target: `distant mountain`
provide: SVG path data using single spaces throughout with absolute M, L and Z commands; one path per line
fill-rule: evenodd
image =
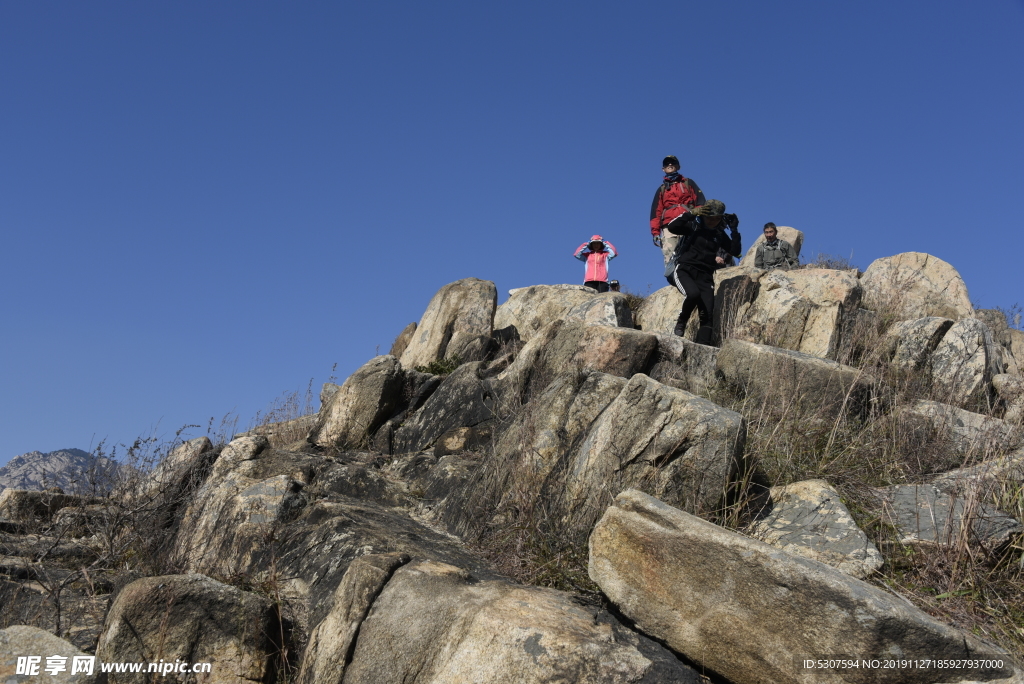
M 119 466 L 115 461 L 102 457 L 98 458 L 84 450 L 71 448 L 46 453 L 35 451 L 13 457 L 5 467 L 0 467 L 0 491 L 7 488 L 33 490 L 41 490 L 56 486 L 68 493 L 90 493 L 107 491 L 112 477 Z

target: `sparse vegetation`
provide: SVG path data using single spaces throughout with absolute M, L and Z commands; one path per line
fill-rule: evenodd
M 860 270 L 857 266 L 852 263 L 852 253 L 849 258 L 837 255 L 822 253 L 817 253 L 809 262 L 803 263 L 798 268 L 817 268 L 843 270 L 856 269 Z

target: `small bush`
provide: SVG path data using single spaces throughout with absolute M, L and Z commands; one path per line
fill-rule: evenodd
M 446 376 L 452 373 L 456 368 L 462 364 L 461 358 L 457 354 L 450 357 L 433 361 L 426 365 L 417 366 L 415 370 L 421 372 L 439 376 Z

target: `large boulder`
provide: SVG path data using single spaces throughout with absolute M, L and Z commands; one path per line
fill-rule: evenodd
M 852 656 L 861 659 L 945 659 L 999 653 L 999 649 L 937 621 L 892 595 L 819 562 L 789 554 L 770 545 L 715 525 L 671 507 L 641 492 L 627 491 L 620 494 L 596 526 L 590 540 L 589 574 L 613 603 L 640 631 L 661 641 L 697 665 L 736 683 L 945 682 L 1018 675 L 1008 666 L 1003 672 L 955 673 L 937 669 L 853 669 L 835 670 L 803 668 L 802 661 L 827 654 Z
M 727 383 L 747 398 L 791 406 L 799 411 L 823 417 L 833 417 L 842 412 L 858 412 L 867 407 L 875 380 L 861 370 L 799 352 L 730 339 L 723 344 L 717 356 L 717 370 Z
M 883 562 L 880 553 L 856 524 L 835 490 L 823 480 L 808 480 L 770 489 L 771 511 L 751 526 L 750 535 L 790 553 L 825 563 L 853 577 L 864 578 L 881 568 Z
M 889 312 L 898 320 L 908 320 L 934 316 L 956 320 L 972 317 L 974 312 L 965 283 L 957 271 L 948 263 L 931 255 L 915 252 L 910 252 L 874 260 L 861 277 L 864 307 L 872 310 Z
M 632 329 L 598 325 L 586 327 L 572 362 L 577 367 L 599 371 L 627 378 L 644 371 L 651 365 L 651 360 L 659 345 L 657 336 Z
M 272 680 L 284 645 L 281 638 L 284 632 L 276 608 L 270 599 L 216 581 L 203 575 L 191 574 L 143 578 L 131 583 L 120 592 L 112 605 L 96 653 L 101 662 L 163 662 L 172 665 L 179 661 L 210 664 L 210 671 L 197 677 L 198 681 L 214 683 L 264 682 Z M 113 673 L 108 675 L 110 683 L 151 681 L 153 676 L 146 673 Z
M 995 341 L 987 325 L 978 319 L 966 318 L 953 323 L 929 358 L 933 382 L 943 388 L 959 401 L 975 398 L 987 398 L 992 378 L 1004 370 L 1000 346 Z
M 645 299 L 636 318 L 636 322 L 643 331 L 651 333 L 666 334 L 672 334 L 682 308 L 683 298 L 682 294 L 674 286 L 666 286 L 648 295 Z
M 595 299 L 597 295 L 596 290 L 581 285 L 560 284 L 556 285 L 539 285 L 509 290 L 509 299 L 497 308 L 494 318 L 494 329 L 498 331 L 514 327 L 522 341 L 526 342 L 533 338 L 538 332 L 553 321 L 565 318 L 570 311 L 579 305 L 583 305 Z
M 856 314 L 861 294 L 860 286 L 855 274 L 848 271 L 828 269 L 803 269 L 790 271 L 778 270 L 768 271 L 760 277 L 758 294 L 742 317 L 735 322 L 732 336 L 747 340 L 802 352 L 822 358 L 835 358 L 840 348 L 842 333 L 848 327 L 850 318 Z
M 403 367 L 411 369 L 427 365 L 434 361 L 457 356 L 463 361 L 474 361 L 483 359 L 481 351 L 486 351 L 481 341 L 490 339 L 497 301 L 497 293 L 494 283 L 474 278 L 468 278 L 445 285 L 433 296 L 400 359 Z
M 336 648 L 303 662 L 302 684 L 399 684 L 413 681 L 428 684 L 468 683 L 481 684 L 539 684 L 551 682 L 583 682 L 603 684 L 700 682 L 698 674 L 678 661 L 668 650 L 625 628 L 608 614 L 580 604 L 567 594 L 549 589 L 516 585 L 500 580 L 478 580 L 459 567 L 431 561 L 418 561 L 401 566 L 385 579 L 379 573 L 369 572 L 340 586 L 328 624 L 336 624 L 329 636 L 344 641 L 359 617 L 358 636 L 345 659 Z M 321 641 L 328 630 L 317 628 Z
M 616 292 L 609 292 L 596 295 L 589 300 L 580 303 L 573 307 L 565 314 L 565 318 L 582 320 L 586 325 L 611 326 L 633 329 L 634 325 L 632 314 L 627 295 Z
M 656 361 L 659 340 L 658 336 L 632 329 L 600 325 L 586 325 L 583 321 L 568 318 L 554 321 L 534 336 L 523 348 L 513 362 L 496 377 L 504 386 L 520 388 L 524 394 L 542 389 L 557 376 L 571 369 L 582 370 L 593 370 L 626 377 L 648 370 Z
M 783 226 L 777 226 L 778 237 L 790 243 L 799 258 L 804 238 L 803 232 L 791 227 Z M 757 246 L 761 244 L 766 240 L 762 231 L 739 262 L 739 266 L 744 267 L 754 267 Z
M 747 425 L 740 415 L 688 392 L 663 385 L 642 374 L 632 376 L 600 416 L 572 460 L 566 481 L 566 497 L 571 509 L 580 510 L 600 506 L 623 489 L 637 487 L 688 510 L 705 512 L 713 510 L 720 504 L 732 477 L 740 470 Z M 601 510 L 588 510 L 581 517 L 595 521 Z
M 372 433 L 400 409 L 405 381 L 405 372 L 397 359 L 391 355 L 374 357 L 349 377 L 338 391 L 334 392 L 320 411 L 307 439 L 312 443 L 324 447 L 355 448 L 365 445 Z
M 185 510 L 174 541 L 172 556 L 178 565 L 190 571 L 229 576 L 246 570 L 262 547 L 267 532 L 295 516 L 306 503 L 300 492 L 309 478 L 295 454 L 288 453 L 268 470 L 268 440 L 263 436 L 237 438 L 227 445 L 214 463 L 211 474 L 198 490 Z
M 0 680 L 7 684 L 17 684 L 43 681 L 54 684 L 91 684 L 98 681 L 99 669 L 95 663 L 96 658 L 81 651 L 70 643 L 44 630 L 31 626 L 17 625 L 0 630 Z M 23 660 L 20 673 L 18 660 Z M 35 659 L 31 664 L 26 660 L 30 657 Z

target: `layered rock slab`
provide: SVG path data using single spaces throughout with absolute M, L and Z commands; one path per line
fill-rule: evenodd
M 853 577 L 864 578 L 881 568 L 883 562 L 880 553 L 856 524 L 835 490 L 823 480 L 810 480 L 770 489 L 770 496 L 773 506 L 770 512 L 751 526 L 750 535 L 790 553 L 825 563 Z
M 874 379 L 861 370 L 799 352 L 731 339 L 723 344 L 717 355 L 717 370 L 727 383 L 748 398 L 773 402 L 780 406 L 792 405 L 795 409 L 825 417 L 831 417 L 843 412 L 858 412 L 864 410 L 871 398 Z
M 897 529 L 901 543 L 908 544 L 923 543 L 945 545 L 965 544 L 981 546 L 996 551 L 1024 529 L 1019 521 L 972 496 L 969 489 L 962 495 L 953 490 L 942 491 L 933 484 L 917 485 L 898 485 L 885 488 L 880 491 L 884 521 Z
M 686 391 L 658 383 L 642 373 L 626 379 L 599 372 L 586 370 L 560 374 L 499 432 L 492 458 L 473 466 L 474 474 L 449 492 L 437 511 L 451 531 L 464 535 L 473 523 L 471 515 L 526 506 L 542 506 L 547 516 L 556 521 L 566 539 L 582 548 L 592 526 L 616 493 L 626 488 L 637 487 L 690 510 L 709 511 L 720 505 L 735 474 L 743 469 L 742 457 L 746 426 L 742 416 Z
M 949 673 L 939 670 L 844 670 L 836 672 L 801 668 L 799 662 L 816 654 L 849 654 L 861 658 L 964 658 L 999 653 L 998 649 L 941 623 L 883 591 L 816 561 L 796 556 L 694 517 L 635 490 L 621 493 L 596 526 L 590 540 L 589 575 L 616 606 L 643 631 L 700 665 L 736 683 L 928 682 L 962 681 L 970 677 L 949 678 Z M 991 680 L 1017 673 L 1007 671 L 972 673 L 972 679 Z

